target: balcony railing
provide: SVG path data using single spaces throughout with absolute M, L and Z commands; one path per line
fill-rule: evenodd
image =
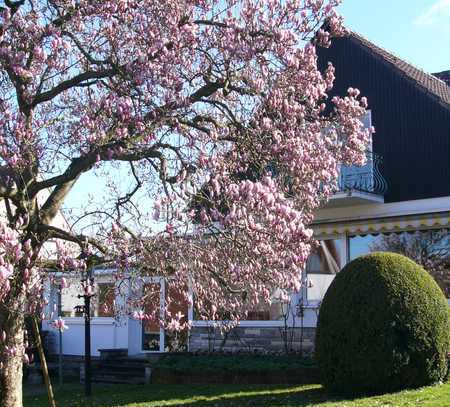
M 367 154 L 367 163 L 363 166 L 342 166 L 340 172 L 338 183 L 338 192 L 357 191 L 375 194 L 384 196 L 387 191 L 388 187 L 387 183 L 380 171 L 380 165 L 382 162 L 382 157 L 369 151 Z

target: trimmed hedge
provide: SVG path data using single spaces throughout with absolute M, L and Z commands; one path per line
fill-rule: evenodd
M 270 384 L 313 384 L 319 382 L 320 373 L 314 361 L 309 358 L 302 358 L 296 354 L 285 355 L 281 354 L 220 353 L 202 354 L 180 353 L 163 355 L 152 367 L 152 383 L 161 384 Z
M 316 368 L 316 362 L 309 358 L 303 358 L 295 354 L 283 355 L 285 354 L 262 354 L 240 353 L 214 353 L 206 354 L 184 353 L 169 353 L 163 355 L 152 367 L 185 374 L 193 374 L 233 372 L 260 373 L 300 369 Z
M 321 372 L 323 385 L 332 391 L 344 394 L 378 393 L 422 386 L 443 380 L 447 372 L 447 357 L 450 341 L 449 306 L 441 290 L 432 278 L 423 268 L 404 256 L 392 253 L 373 253 L 356 259 L 348 264 L 337 275 L 326 294 L 319 313 L 316 341 L 316 357 Z

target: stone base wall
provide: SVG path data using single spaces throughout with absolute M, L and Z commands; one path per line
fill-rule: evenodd
M 306 354 L 311 354 L 314 350 L 315 332 L 317 328 L 289 328 L 286 335 L 284 327 L 237 327 L 228 332 L 222 332 L 218 329 L 203 327 L 196 327 L 191 330 L 189 341 L 189 349 L 191 352 L 202 351 L 228 351 L 235 352 L 240 351 L 255 352 L 253 351 L 267 352 L 286 351 L 286 345 L 289 351 L 302 351 Z

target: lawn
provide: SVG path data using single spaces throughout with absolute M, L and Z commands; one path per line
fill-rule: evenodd
M 359 407 L 378 406 L 388 407 L 417 406 L 448 407 L 450 403 L 450 382 L 442 385 L 380 396 L 349 400 L 330 398 L 319 385 L 289 386 L 214 385 L 210 386 L 202 385 L 158 385 L 140 386 L 118 385 L 98 385 L 93 387 L 94 396 L 88 401 L 84 399 L 81 385 L 68 385 L 62 389 L 55 391 L 59 407 L 148 407 L 171 406 L 216 407 L 228 406 L 283 407 L 306 406 L 329 407 Z M 27 395 L 24 402 L 25 407 L 47 407 L 46 395 L 33 396 Z

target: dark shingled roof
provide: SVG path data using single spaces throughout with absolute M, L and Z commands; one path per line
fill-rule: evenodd
M 386 62 L 391 65 L 416 84 L 428 93 L 438 98 L 440 102 L 446 105 L 450 108 L 450 86 L 445 81 L 440 79 L 436 76 L 431 75 L 403 60 L 382 48 L 374 44 L 362 36 L 354 32 L 351 32 L 349 37 Z
M 444 81 L 445 82 L 450 86 L 450 70 L 446 70 L 448 71 L 437 72 L 439 73 L 433 73 L 433 77 L 434 76 Z

